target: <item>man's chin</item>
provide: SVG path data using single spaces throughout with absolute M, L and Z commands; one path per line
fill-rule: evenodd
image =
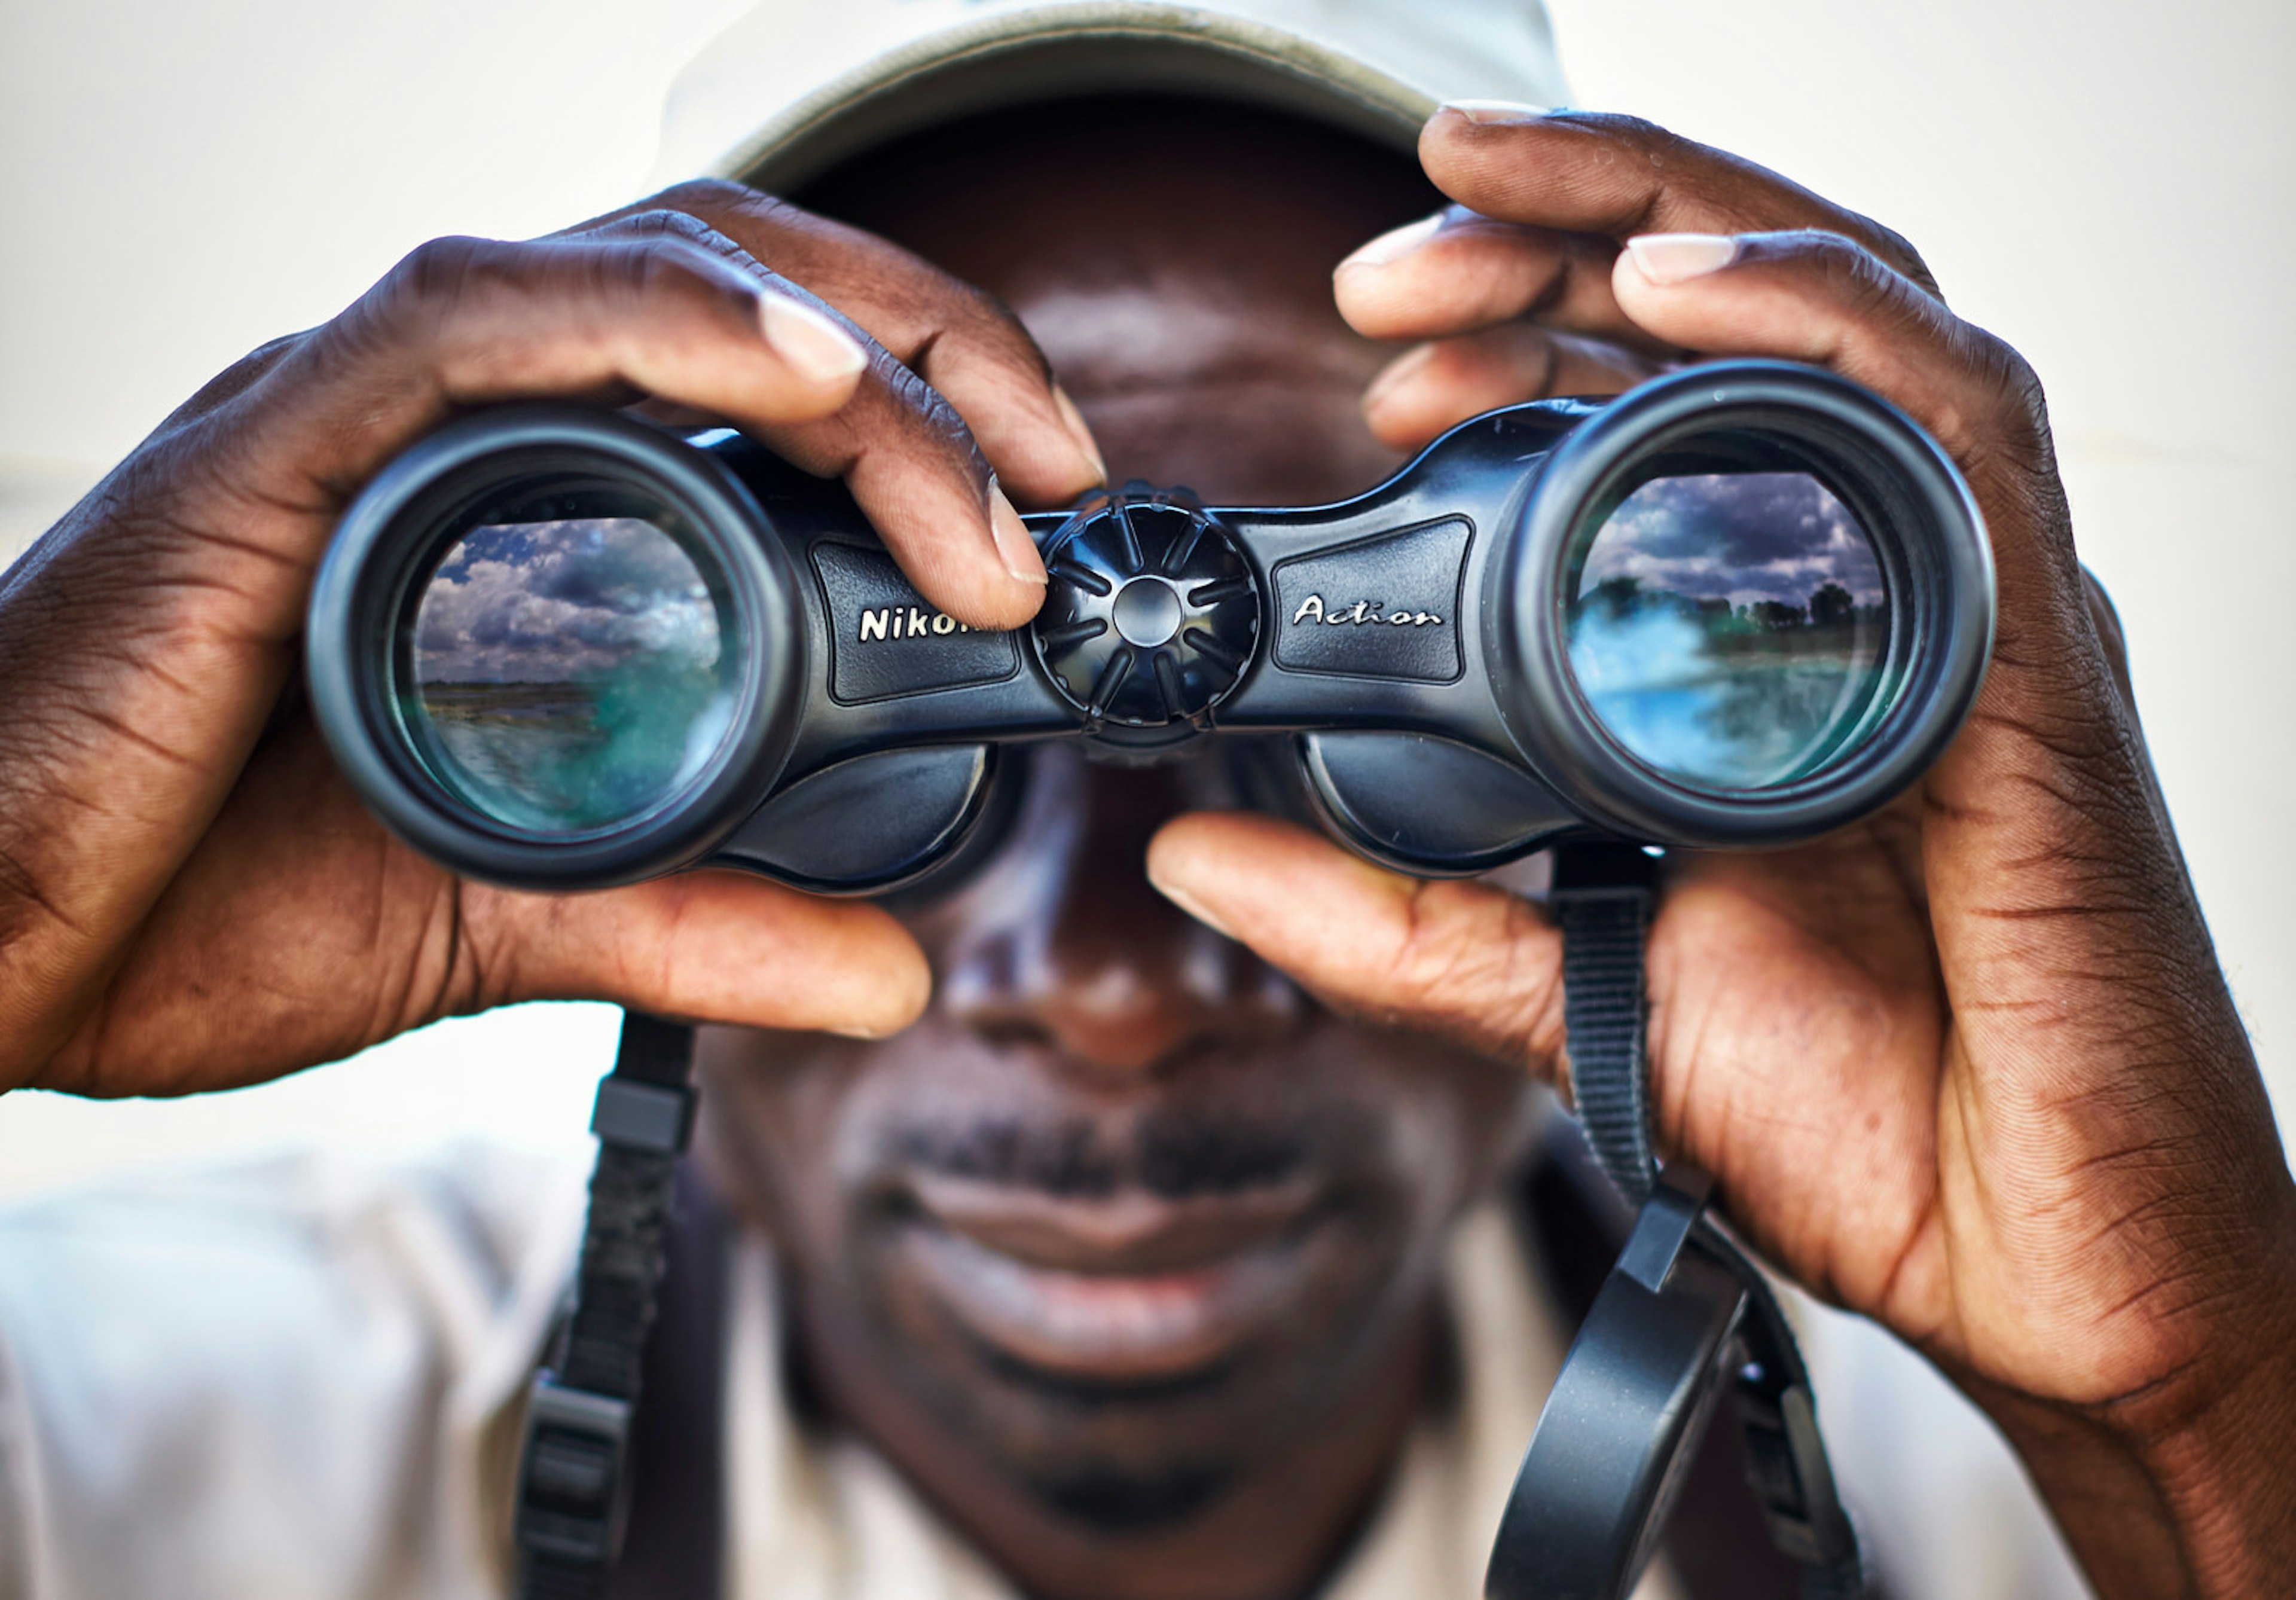
M 1226 1493 L 1236 1475 L 1233 1466 L 1176 1466 L 1160 1471 L 1128 1470 L 1119 1467 L 1080 1467 L 1070 1473 L 1023 1478 L 1023 1485 L 1035 1498 L 1061 1518 L 1106 1535 L 1139 1537 L 1183 1525 L 1217 1504 Z

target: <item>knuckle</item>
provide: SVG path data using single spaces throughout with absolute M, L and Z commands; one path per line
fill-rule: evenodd
M 398 303 L 427 307 L 452 303 L 464 295 L 472 277 L 481 270 L 493 242 L 465 236 L 447 236 L 429 240 L 414 248 L 395 266 L 384 282 L 390 297 Z
M 1892 258 L 1898 270 L 1923 291 L 1941 301 L 1943 298 L 1933 273 L 1919 251 L 1905 235 L 1869 217 L 1858 216 L 1857 222 L 1872 232 L 1880 245 L 1882 253 Z
M 1801 229 L 1785 236 L 1789 254 L 1816 276 L 1818 285 L 1835 299 L 1854 305 L 1867 305 L 1896 299 L 1897 281 L 1888 266 L 1857 242 L 1843 234 L 1823 229 Z
M 690 212 L 664 209 L 636 213 L 623 225 L 626 237 L 650 258 L 626 263 L 624 286 L 643 292 L 703 290 L 712 297 L 746 289 L 746 283 L 738 285 L 715 267 L 730 267 L 745 281 L 762 281 L 772 275 L 742 245 Z
M 667 207 L 654 207 L 628 215 L 618 226 L 616 232 L 632 239 L 667 239 L 705 243 L 713 248 L 730 242 L 692 211 Z
M 1956 324 L 1957 355 L 1974 377 L 1978 391 L 1984 398 L 1983 415 L 1964 420 L 1973 437 L 1973 454 L 1996 458 L 2022 474 L 2054 481 L 2055 467 L 2046 391 L 2038 373 L 2021 353 L 1998 337 L 1970 324 Z
M 1439 881 L 1415 884 L 1407 909 L 1407 930 L 1395 964 L 1398 993 L 1409 997 L 1408 1008 L 1419 1017 L 1503 1055 L 1546 1054 L 1559 1042 L 1553 1013 L 1555 985 L 1553 965 L 1532 959 L 1528 935 L 1534 913 L 1514 896 L 1486 897 Z
M 745 304 L 752 291 L 726 272 L 720 252 L 704 250 L 701 242 L 675 230 L 587 253 L 582 259 L 588 287 L 602 301 L 637 318 L 696 312 L 707 315 L 736 301 Z
M 948 281 L 955 308 L 986 342 L 998 353 L 1027 367 L 1041 377 L 1049 377 L 1052 365 L 1016 313 L 1002 299 L 975 285 L 951 277 Z
M 966 425 L 954 406 L 923 378 L 906 365 L 893 365 L 886 374 L 886 390 L 898 408 L 917 418 L 930 437 L 949 448 L 962 453 L 979 464 L 983 476 L 987 470 Z
M 516 247 L 496 241 L 463 236 L 449 236 L 426 241 L 400 259 L 371 292 L 336 322 L 337 332 L 360 349 L 408 343 L 425 345 L 434 342 L 447 324 L 488 289 L 520 275 L 521 257 Z
M 657 193 L 646 202 L 650 207 L 693 212 L 729 209 L 760 197 L 758 192 L 730 180 L 714 177 L 699 177 L 684 180 Z

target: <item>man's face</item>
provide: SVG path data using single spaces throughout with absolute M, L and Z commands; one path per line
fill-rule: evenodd
M 1144 1536 L 1212 1514 L 1228 1490 L 1399 1415 L 1374 1395 L 1415 1396 L 1432 1278 L 1447 1221 L 1514 1148 L 1529 1121 L 1523 1074 L 1425 1041 L 1341 1020 L 1152 891 L 1141 868 L 1150 834 L 1180 810 L 1234 802 L 1216 756 L 1145 769 L 1093 764 L 1066 745 L 1033 752 L 1018 819 L 992 859 L 957 890 L 901 911 L 933 962 L 937 990 L 922 1021 L 887 1042 L 719 1032 L 704 1047 L 712 1151 L 723 1188 L 771 1228 L 792 1283 L 804 1365 L 833 1404 L 898 1456 L 962 1462 L 1086 1530 Z M 1214 502 L 1312 502 L 1363 489 L 1395 465 L 1359 422 L 1357 395 L 1388 353 L 1349 333 L 1331 307 L 1330 269 L 1352 245 L 1433 205 L 1410 164 L 1275 121 L 1167 111 L 1105 116 L 1073 132 L 964 139 L 962 160 L 911 152 L 808 201 L 893 238 L 1010 303 L 1037 338 L 1104 446 L 1113 478 L 1191 484 Z

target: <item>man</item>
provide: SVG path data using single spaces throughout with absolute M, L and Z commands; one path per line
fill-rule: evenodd
M 12 1082 L 110 1094 L 211 1088 L 323 1062 L 436 1016 L 526 997 L 584 994 L 732 1025 L 705 1043 L 707 1186 L 749 1243 L 687 1255 L 676 1280 L 731 1309 L 672 1318 L 655 1352 L 633 1581 L 778 1593 L 1250 1596 L 1471 1592 L 1490 1509 L 1562 1342 L 1556 1311 L 1488 1198 L 1526 1157 L 1562 1051 L 1555 935 L 1537 906 L 1492 884 L 1414 885 L 1234 804 L 1209 762 L 1141 772 L 1040 754 L 1005 843 L 959 886 L 888 911 L 713 873 L 562 899 L 454 882 L 381 833 L 333 774 L 294 700 L 291 667 L 311 567 L 345 498 L 385 460 L 461 406 L 544 393 L 706 412 L 848 483 L 925 594 L 975 626 L 1025 621 L 1044 577 L 1012 504 L 1060 505 L 1113 471 L 1234 500 L 1320 500 L 1365 487 L 1449 422 L 1536 393 L 1609 391 L 1676 359 L 1759 353 L 1824 364 L 1896 400 L 1955 453 L 1984 507 L 2002 578 L 2000 648 L 1971 727 L 1918 791 L 1871 823 L 1796 852 L 1675 861 L 1652 943 L 1652 1086 L 1662 1143 L 1717 1176 L 1729 1215 L 1784 1271 L 1912 1341 L 2000 1424 L 2100 1593 L 2264 1594 L 2296 1555 L 2286 1427 L 2296 1401 L 2296 1196 L 2144 761 L 2104 614 L 2082 585 L 2033 379 L 2012 351 L 1951 316 L 1904 241 L 1766 172 L 1634 123 L 1472 99 L 1434 111 L 1398 85 L 1313 42 L 1171 7 L 983 17 L 804 99 L 733 157 L 734 185 L 692 185 L 544 242 L 427 246 L 333 324 L 267 346 L 194 398 L 11 574 L 0 598 L 0 656 L 15 713 L 0 734 L 0 1054 Z M 244 1177 L 163 1208 L 92 1201 L 16 1232 L 0 1265 L 8 1579 L 25 1593 L 479 1593 L 498 1579 L 508 1396 L 533 1363 L 566 1262 L 566 1226 L 491 1169 L 371 1202 Z M 1494 77 L 1537 41 L 1490 32 Z

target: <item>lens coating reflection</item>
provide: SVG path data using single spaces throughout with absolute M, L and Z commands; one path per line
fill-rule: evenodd
M 401 709 L 426 761 L 445 785 L 494 822 L 538 833 L 580 833 L 623 823 L 652 810 L 694 780 L 724 741 L 735 708 L 734 665 L 717 571 L 668 508 L 625 490 L 503 496 L 478 511 L 428 579 L 413 618 Z
M 1580 570 L 1564 586 L 1570 667 L 1589 707 L 1620 744 L 1669 777 L 1729 792 L 1763 789 L 1806 777 L 1847 751 L 1882 678 L 1890 633 L 1884 580 L 1872 540 L 1846 506 L 1815 477 L 1800 472 L 1749 471 L 1652 475 L 1618 503 L 1585 546 Z

